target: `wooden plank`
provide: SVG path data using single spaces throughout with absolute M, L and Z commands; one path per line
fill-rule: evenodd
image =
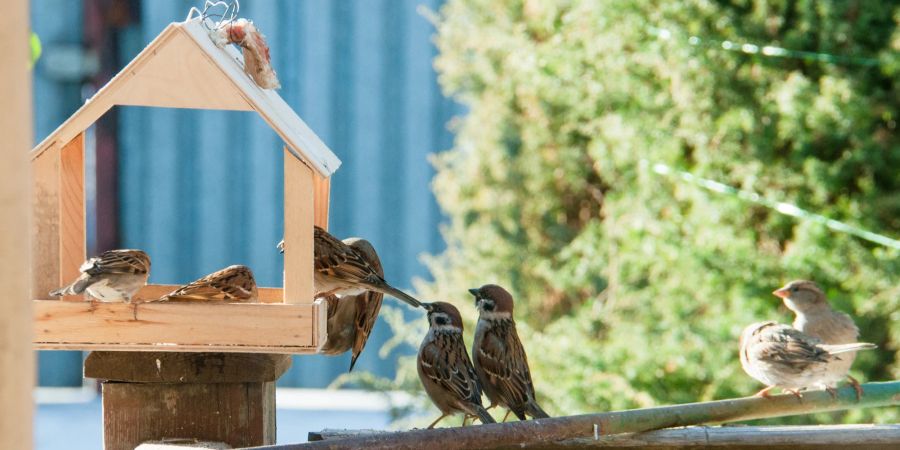
M 61 286 L 70 283 L 80 275 L 79 269 L 86 258 L 86 219 L 84 177 L 84 133 L 80 133 L 63 147 L 59 154 L 59 234 L 59 263 L 60 271 L 58 285 Z M 84 295 L 64 296 L 64 301 L 84 301 Z
M 60 160 L 57 154 L 48 152 L 31 161 L 32 198 L 31 207 L 32 220 L 31 249 L 31 298 L 50 299 L 49 292 L 60 287 L 60 220 L 59 182 Z
M 220 441 L 237 448 L 271 444 L 275 443 L 275 382 L 225 383 L 212 384 L 194 383 L 136 383 L 104 382 L 102 386 L 104 450 L 131 450 L 143 442 L 170 438 L 191 438 L 207 441 Z
M 133 297 L 133 301 L 137 302 L 151 300 L 155 300 L 181 287 L 181 285 L 149 284 L 140 289 Z M 284 296 L 282 288 L 276 288 L 258 287 L 258 299 L 260 303 L 282 303 Z
M 874 425 L 870 424 L 801 426 L 739 426 L 721 427 L 701 426 L 660 430 L 641 433 L 625 433 L 600 437 L 596 440 L 588 438 L 539 443 L 541 448 L 636 448 L 673 449 L 708 447 L 785 449 L 816 449 L 833 448 L 838 445 L 842 448 L 888 449 L 900 447 L 900 424 Z M 339 445 L 341 439 L 378 436 L 390 432 L 379 430 L 358 430 L 326 429 L 320 432 L 309 432 L 309 441 L 326 441 Z
M 284 302 L 293 304 L 302 303 L 309 303 L 313 301 L 313 227 L 314 223 L 313 172 L 310 168 L 292 156 L 285 147 L 284 158 L 284 239 L 285 243 L 284 260 Z
M 330 179 L 315 172 L 313 181 L 314 201 L 314 212 L 315 216 L 314 221 L 315 225 L 327 230 L 328 227 L 330 192 Z
M 750 397 L 618 411 L 613 411 L 463 427 L 454 426 L 432 429 L 415 429 L 407 431 L 362 435 L 334 441 L 312 442 L 305 444 L 269 447 L 270 450 L 294 450 L 324 448 L 410 449 L 439 447 L 445 450 L 480 448 L 568 448 L 560 442 L 578 440 L 573 447 L 584 447 L 586 442 L 595 443 L 623 433 L 639 433 L 668 428 L 713 424 L 862 408 L 881 407 L 895 407 L 900 405 L 900 381 L 862 384 L 864 395 L 858 400 L 854 388 L 848 385 L 838 388 L 833 394 L 822 390 L 804 391 L 802 402 L 790 394 L 775 395 L 768 398 Z
M 207 353 L 113 352 L 90 352 L 84 363 L 84 377 L 111 381 L 153 383 L 216 383 L 275 382 L 290 367 L 292 359 L 289 355 L 260 354 L 256 353 Z
M 240 90 L 236 89 L 232 80 L 212 62 L 210 57 L 186 34 L 181 31 L 165 36 L 163 41 L 156 45 L 152 53 L 140 58 L 140 62 L 132 67 L 127 74 L 128 88 L 116 91 L 114 100 L 116 104 L 125 105 L 224 110 L 252 111 L 253 107 L 247 101 L 244 94 Z M 215 52 L 222 52 L 216 48 Z
M 29 250 L 29 171 L 26 153 L 32 142 L 32 74 L 28 67 L 30 48 L 28 44 L 30 18 L 28 0 L 14 0 L 3 3 L 4 20 L 11 21 L 0 28 L 0 46 L 5 62 L 0 65 L 0 96 L 3 100 L 3 112 L 0 116 L 0 135 L 2 139 L 2 151 L 0 155 L 0 204 L 3 212 L 0 218 L 0 284 L 5 291 L 0 304 L 0 328 L 4 336 L 0 339 L 0 403 L 6 412 L 0 422 L 0 449 L 30 449 L 33 443 L 32 420 L 34 410 L 32 392 L 34 380 L 34 353 L 28 345 L 30 308 L 28 291 L 31 284 L 28 273 L 30 265 Z
M 124 350 L 252 352 L 260 350 L 271 353 L 313 353 L 318 343 L 313 338 L 320 307 L 313 304 L 250 304 L 124 303 L 70 302 L 35 300 L 34 305 L 34 345 L 40 349 L 96 349 Z

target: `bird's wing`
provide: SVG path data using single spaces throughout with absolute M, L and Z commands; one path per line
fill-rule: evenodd
M 461 334 L 437 336 L 435 341 L 426 345 L 420 352 L 422 373 L 443 390 L 452 393 L 454 398 L 463 401 L 481 404 L 481 389 L 472 365 L 465 348 Z
M 131 274 L 140 275 L 147 274 L 150 268 L 150 260 L 146 253 L 141 250 L 112 250 L 104 252 L 99 256 L 88 259 L 80 268 L 81 272 L 94 276 L 104 274 Z
M 779 366 L 787 370 L 800 372 L 815 364 L 827 362 L 829 357 L 827 351 L 818 346 L 819 341 L 799 331 L 786 326 L 779 326 L 768 331 L 758 334 L 747 350 L 750 356 L 767 363 Z
M 232 266 L 220 270 L 188 284 L 174 291 L 162 298 L 172 301 L 252 301 L 257 299 L 257 290 L 255 280 L 251 270 L 245 266 Z
M 368 291 L 358 295 L 354 299 L 357 303 L 355 322 L 356 330 L 352 347 L 351 371 L 357 359 L 363 350 L 376 321 L 383 301 L 384 294 L 374 291 Z M 383 267 L 377 254 L 371 244 L 363 239 L 352 238 L 342 241 L 348 245 L 370 264 L 375 273 L 383 278 Z
M 535 398 L 533 385 L 527 361 L 527 356 L 515 330 L 515 324 L 511 320 L 498 322 L 486 329 L 480 345 L 473 356 L 478 359 L 479 365 L 484 372 L 490 377 L 490 381 L 504 398 L 507 405 L 521 405 Z
M 315 227 L 314 240 L 314 266 L 316 271 L 327 276 L 352 282 L 373 285 L 383 284 L 384 280 L 378 275 L 373 268 L 357 251 L 319 227 Z

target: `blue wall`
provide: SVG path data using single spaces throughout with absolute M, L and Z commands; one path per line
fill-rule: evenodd
M 435 10 L 438 2 L 382 0 L 362 1 L 242 1 L 241 15 L 252 19 L 267 37 L 282 85 L 281 95 L 344 162 L 332 179 L 331 231 L 338 236 L 365 236 L 379 249 L 389 280 L 408 288 L 411 278 L 428 276 L 417 257 L 424 252 L 439 252 L 443 246 L 437 229 L 441 217 L 430 191 L 432 172 L 427 155 L 450 147 L 452 138 L 445 125 L 458 109 L 441 95 L 431 63 L 436 51 L 431 43 L 433 28 L 416 10 L 421 3 Z M 183 283 L 230 264 L 251 265 L 261 286 L 277 286 L 281 284 L 282 261 L 274 246 L 281 236 L 283 226 L 282 143 L 266 124 L 253 113 L 123 108 L 120 123 L 120 185 L 122 246 L 146 248 L 154 258 L 152 283 Z M 182 20 L 193 2 L 179 1 L 144 1 L 139 28 L 135 26 L 122 47 L 127 62 L 170 22 Z M 282 385 L 325 386 L 348 367 L 349 355 L 338 357 L 297 357 L 291 370 L 282 380 Z M 388 332 L 387 326 L 380 322 L 357 368 L 390 375 L 394 362 L 379 360 L 377 353 Z
M 81 105 L 81 83 L 56 79 L 46 65 L 47 58 L 43 58 L 34 66 L 33 87 L 35 144 L 47 136 Z M 47 54 L 52 52 L 53 47 L 62 46 L 80 46 L 82 41 L 82 13 L 81 2 L 66 0 L 32 0 L 31 11 L 31 20 L 32 30 L 39 35 Z M 44 386 L 64 386 L 81 385 L 82 376 L 81 367 L 82 357 L 81 352 L 38 352 L 38 361 L 39 369 L 38 383 Z

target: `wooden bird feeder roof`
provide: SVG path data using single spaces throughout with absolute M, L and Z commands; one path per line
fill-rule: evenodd
M 256 111 L 283 140 L 292 154 L 318 171 L 321 176 L 329 177 L 342 163 L 321 140 L 275 91 L 260 88 L 243 70 L 243 56 L 230 44 L 221 49 L 214 44 L 200 19 L 170 24 L 122 70 L 66 121 L 31 151 L 32 160 L 48 149 L 62 147 L 90 126 L 115 105 L 221 110 Z

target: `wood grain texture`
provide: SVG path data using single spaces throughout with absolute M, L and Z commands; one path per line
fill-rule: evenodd
M 214 65 L 207 54 L 188 36 L 179 31 L 162 35 L 159 41 L 155 43 L 152 53 L 143 58 L 124 75 L 128 78 L 128 88 L 116 92 L 115 99 L 116 104 L 126 105 L 162 107 L 252 111 L 252 107 L 240 90 L 236 88 L 229 76 Z
M 284 158 L 284 239 L 285 243 L 284 260 L 284 302 L 292 304 L 313 302 L 313 287 L 313 276 L 314 266 L 313 255 L 314 193 L 313 171 L 302 162 L 293 157 L 285 147 Z
M 162 383 L 130 383 L 104 382 L 102 386 L 104 450 L 131 450 L 144 441 L 180 438 L 191 438 L 206 441 L 224 442 L 233 447 L 238 448 L 271 444 L 275 442 L 275 382 L 249 383 L 225 383 L 213 384 L 191 383 L 166 384 Z
M 29 219 L 29 171 L 27 153 L 33 139 L 32 122 L 32 74 L 26 62 L 29 61 L 29 2 L 25 0 L 3 1 L 3 18 L 9 22 L 0 27 L 0 48 L 5 61 L 0 66 L 0 96 L 3 100 L 3 112 L 0 116 L 0 135 L 3 139 L 0 154 L 0 242 L 0 283 L 5 291 L 0 303 L 0 328 L 4 336 L 0 339 L 0 402 L 5 412 L 0 422 L 0 449 L 31 449 L 33 440 L 32 425 L 33 410 L 34 354 L 28 344 L 30 332 L 29 320 L 31 305 L 28 292 L 33 283 L 28 274 L 30 264 L 29 249 Z
M 781 449 L 788 450 L 833 448 L 840 445 L 842 449 L 877 449 L 900 448 L 900 424 L 880 425 L 864 424 L 854 425 L 801 426 L 741 426 L 719 427 L 701 426 L 659 430 L 641 433 L 626 433 L 601 437 L 596 440 L 589 438 L 539 443 L 540 448 L 620 448 L 665 449 L 704 448 L 711 447 L 734 449 Z M 374 436 L 390 432 L 379 430 L 360 430 L 326 429 L 319 432 L 309 432 L 309 441 L 328 441 L 340 447 L 340 439 Z M 523 448 L 533 448 L 528 444 Z
M 60 235 L 59 239 L 60 277 L 57 285 L 62 286 L 72 282 L 80 275 L 79 268 L 86 259 L 86 222 L 84 168 L 84 133 L 82 132 L 65 145 L 59 152 L 59 229 Z M 84 295 L 63 296 L 63 301 L 84 301 Z
M 377 434 L 364 434 L 335 441 L 312 442 L 308 444 L 271 447 L 278 450 L 326 448 L 358 448 L 395 450 L 439 447 L 445 450 L 477 448 L 493 449 L 520 448 L 567 448 L 558 443 L 576 439 L 582 447 L 585 442 L 595 443 L 621 433 L 639 433 L 668 428 L 725 423 L 860 408 L 900 405 L 900 381 L 862 384 L 865 394 L 858 400 L 852 386 L 838 388 L 834 397 L 822 390 L 804 392 L 802 402 L 791 394 L 775 395 L 768 398 L 750 397 L 618 411 L 614 411 L 462 427 L 423 429 Z
M 84 362 L 84 377 L 111 381 L 154 383 L 232 383 L 255 382 L 274 382 L 291 366 L 291 359 L 290 355 L 246 353 L 196 353 L 122 352 L 95 351 L 90 353 Z
M 31 298 L 50 299 L 49 292 L 60 287 L 60 199 L 60 157 L 51 151 L 31 161 L 32 198 L 31 207 L 31 292 Z
M 328 231 L 329 206 L 330 196 L 330 179 L 315 172 L 313 181 L 314 199 L 314 215 L 315 213 L 314 224 Z
M 127 304 L 122 303 L 69 302 L 34 300 L 34 348 L 39 349 L 125 350 L 162 351 L 253 352 L 310 354 L 316 351 L 319 342 L 315 338 L 324 310 L 316 304 L 220 304 L 154 303 Z

